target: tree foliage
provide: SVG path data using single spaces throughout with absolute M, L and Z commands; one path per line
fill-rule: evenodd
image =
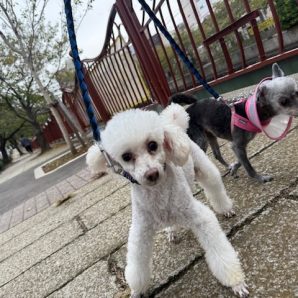
M 8 163 L 10 162 L 10 158 L 7 152 L 6 147 L 7 141 L 11 138 L 23 127 L 24 123 L 24 121 L 18 118 L 16 118 L 14 114 L 4 102 L 0 100 L 0 149 L 2 157 L 4 163 Z
M 29 80 L 33 79 L 30 87 L 35 101 L 41 99 L 49 105 L 51 111 L 55 117 L 64 137 L 72 152 L 76 152 L 61 117 L 53 103 L 58 101 L 62 106 L 62 102 L 56 99 L 61 96 L 59 85 L 55 79 L 55 75 L 62 65 L 62 61 L 68 56 L 68 40 L 65 28 L 65 18 L 62 4 L 60 7 L 60 19 L 54 22 L 50 22 L 46 19 L 45 10 L 50 0 L 0 0 L 0 38 L 2 41 L 0 44 L 0 76 L 11 86 L 18 86 L 19 90 L 26 89 Z M 74 13 L 75 17 L 79 17 L 75 11 Z
M 277 13 L 278 13 L 282 28 L 284 30 L 288 29 L 298 24 L 298 4 L 296 0 L 275 0 L 276 7 Z

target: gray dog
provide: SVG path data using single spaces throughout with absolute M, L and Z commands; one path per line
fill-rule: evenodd
M 232 175 L 235 176 L 239 167 L 243 165 L 249 176 L 254 178 L 261 182 L 267 182 L 273 179 L 271 176 L 258 174 L 252 166 L 247 156 L 246 148 L 248 143 L 254 138 L 257 132 L 249 131 L 231 124 L 232 108 L 243 119 L 248 118 L 245 107 L 245 101 L 236 104 L 231 108 L 229 105 L 222 101 L 211 99 L 198 100 L 194 97 L 182 94 L 177 94 L 171 97 L 171 101 L 180 104 L 191 104 L 186 110 L 190 117 L 188 133 L 191 139 L 195 142 L 206 152 L 209 143 L 216 159 L 229 169 Z M 263 123 L 278 115 L 285 115 L 298 116 L 298 86 L 294 79 L 285 76 L 280 67 L 275 63 L 272 67 L 272 80 L 265 81 L 259 86 L 256 96 L 256 101 L 257 113 L 260 120 Z M 217 137 L 232 141 L 232 148 L 239 162 L 229 165 L 222 157 L 217 140 Z

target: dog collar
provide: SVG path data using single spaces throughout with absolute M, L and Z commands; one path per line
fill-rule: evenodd
M 257 110 L 257 97 L 260 87 L 263 82 L 272 80 L 272 78 L 270 77 L 264 79 L 259 83 L 254 92 L 253 95 L 248 98 L 245 107 L 245 109 L 248 119 L 268 137 L 274 140 L 280 140 L 284 138 L 287 134 L 291 126 L 292 121 L 293 117 L 288 115 L 282 114 L 277 115 L 269 119 L 265 122 L 261 122 Z
M 260 86 L 264 81 L 270 80 L 273 78 L 264 78 L 258 85 L 255 90 L 253 94 L 247 98 L 244 98 L 238 101 L 232 106 L 231 110 L 232 114 L 231 119 L 231 127 L 236 126 L 242 129 L 250 132 L 257 133 L 263 132 L 271 139 L 276 140 L 280 140 L 286 136 L 291 126 L 293 116 L 283 115 L 278 115 L 271 118 L 265 121 L 260 121 L 259 116 L 257 110 L 257 96 Z M 247 118 L 244 117 L 236 113 L 235 109 L 235 105 L 245 102 L 245 111 Z

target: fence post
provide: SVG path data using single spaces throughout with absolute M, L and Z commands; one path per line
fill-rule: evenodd
M 111 115 L 109 114 L 94 85 L 92 79 L 91 79 L 88 71 L 87 71 L 84 66 L 85 78 L 86 84 L 87 84 L 90 95 L 95 106 L 103 121 L 106 122 L 109 120 Z
M 125 28 L 130 39 L 133 45 L 140 64 L 146 80 L 149 84 L 149 87 L 157 101 L 162 105 L 165 106 L 168 104 L 168 99 L 171 94 L 168 83 L 165 76 L 164 72 L 157 59 L 154 53 L 142 27 L 131 5 L 131 1 L 123 0 L 117 0 L 116 5 L 117 11 Z

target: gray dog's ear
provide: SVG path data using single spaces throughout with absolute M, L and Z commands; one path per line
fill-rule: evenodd
M 272 66 L 272 77 L 273 79 L 278 77 L 282 77 L 286 75 L 284 73 L 277 63 L 274 63 Z

